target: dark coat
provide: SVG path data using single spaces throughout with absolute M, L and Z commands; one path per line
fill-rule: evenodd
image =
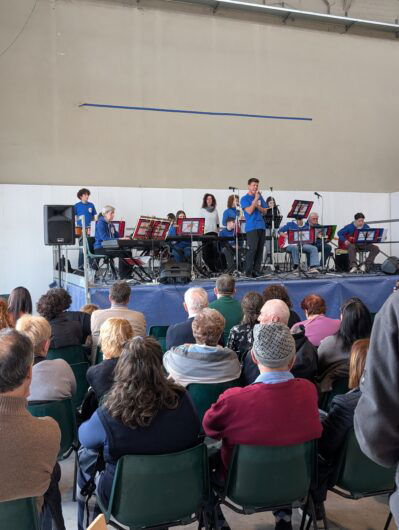
M 195 317 L 192 317 L 183 322 L 172 325 L 168 327 L 166 338 L 166 350 L 185 344 L 193 344 L 196 342 L 193 335 L 192 328 L 192 323 Z
M 105 360 L 101 363 L 95 366 L 90 367 L 87 372 L 86 376 L 87 380 L 94 391 L 97 399 L 99 402 L 103 396 L 110 391 L 114 378 L 114 371 L 117 364 L 118 358 L 113 358 L 111 359 Z

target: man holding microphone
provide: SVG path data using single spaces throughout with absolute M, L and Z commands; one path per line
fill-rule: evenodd
M 265 231 L 266 227 L 263 217 L 266 213 L 267 205 L 258 189 L 259 187 L 259 180 L 251 177 L 248 181 L 248 193 L 242 197 L 240 203 L 243 210 L 246 221 L 247 253 L 246 255 L 245 274 L 249 277 L 256 277 L 261 276 L 261 268 L 264 244 L 265 240 Z

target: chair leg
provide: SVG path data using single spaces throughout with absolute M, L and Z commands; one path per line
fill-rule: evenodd
M 77 479 L 77 464 L 78 456 L 77 451 L 74 451 L 74 468 L 73 487 L 73 491 L 72 498 L 73 502 L 76 502 L 77 498 L 76 500 Z
M 308 501 L 309 501 L 310 515 L 311 516 L 307 527 L 308 528 L 310 527 L 310 523 L 313 522 L 313 529 L 316 530 L 317 530 L 317 521 L 315 507 L 312 496 L 310 494 Z
M 301 518 L 300 530 L 303 530 L 306 520 L 307 513 L 309 502 L 309 497 L 308 497 L 304 506 L 303 507 L 302 520 Z
M 384 528 L 384 530 L 388 530 L 391 522 L 392 520 L 392 512 L 390 511 L 387 518 Z

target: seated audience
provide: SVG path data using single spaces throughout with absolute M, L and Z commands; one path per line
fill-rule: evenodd
M 76 382 L 74 374 L 70 366 L 65 360 L 61 359 L 47 360 L 46 358 L 49 347 L 51 334 L 51 326 L 45 318 L 38 316 L 24 315 L 18 319 L 16 327 L 17 331 L 21 332 L 28 336 L 33 345 L 34 357 L 32 372 L 32 377 L 30 388 L 29 401 L 50 401 L 71 398 L 76 391 Z
M 52 288 L 38 300 L 36 308 L 38 313 L 49 321 L 52 331 L 50 345 L 50 349 L 54 349 L 71 346 L 84 345 L 87 338 L 90 334 L 90 315 L 79 311 L 67 311 L 72 302 L 72 298 L 66 290 L 62 288 Z
M 94 304 L 84 304 L 80 309 L 80 311 L 86 313 L 90 315 L 92 315 L 93 312 L 99 309 L 100 309 L 98 305 Z
M 399 406 L 399 292 L 395 291 L 386 301 L 375 317 L 366 364 L 365 371 L 360 383 L 361 395 L 355 411 L 354 422 L 355 434 L 363 453 L 378 464 L 388 468 L 396 468 L 396 488 L 388 501 L 397 526 L 399 522 L 399 455 L 398 451 L 399 443 L 399 432 L 398 428 Z
M 8 299 L 8 311 L 12 327 L 15 327 L 18 318 L 25 314 L 32 314 L 32 301 L 31 296 L 28 290 L 24 287 L 20 286 L 21 287 L 14 288 L 11 292 Z
M 370 312 L 360 299 L 356 298 L 350 298 L 341 306 L 341 324 L 339 329 L 335 334 L 325 338 L 321 342 L 318 349 L 318 354 L 319 374 L 324 374 L 334 363 L 342 363 L 349 361 L 349 353 L 354 342 L 359 339 L 369 338 L 371 333 L 372 323 Z
M 217 278 L 214 290 L 217 299 L 210 303 L 209 307 L 218 311 L 222 314 L 225 319 L 225 325 L 223 337 L 224 343 L 226 345 L 231 328 L 235 325 L 239 324 L 243 315 L 240 302 L 233 297 L 235 294 L 235 280 L 232 276 L 225 274 Z
M 105 468 L 100 474 L 97 484 L 97 494 L 105 505 L 108 505 L 116 465 L 119 458 L 128 454 L 158 454 L 182 451 L 194 446 L 199 442 L 200 424 L 198 417 L 188 394 L 184 389 L 165 377 L 161 364 L 162 352 L 160 345 L 154 338 L 137 336 L 126 343 L 115 370 L 115 382 L 103 405 L 94 413 L 90 420 L 82 424 L 79 430 L 79 440 L 84 448 L 97 451 L 103 449 Z M 82 525 L 83 515 L 82 501 L 78 503 L 78 529 L 87 528 Z M 84 481 L 84 471 L 80 470 L 78 481 L 78 492 Z
M 114 318 L 110 318 L 103 323 L 100 329 L 99 345 L 103 354 L 103 362 L 88 369 L 86 377 L 90 385 L 93 389 L 96 397 L 98 401 L 109 391 L 113 383 L 114 375 L 114 371 L 124 346 L 127 341 L 133 338 L 133 331 L 129 322 L 124 319 Z
M 253 342 L 253 327 L 258 322 L 258 318 L 263 304 L 263 297 L 258 293 L 253 291 L 248 293 L 241 299 L 241 306 L 243 314 L 243 318 L 240 324 L 232 327 L 227 341 L 226 346 L 236 352 L 240 360 L 240 362 L 251 347 Z
M 323 503 L 326 499 L 328 487 L 333 487 L 332 478 L 337 465 L 340 453 L 343 448 L 346 436 L 350 428 L 353 427 L 355 410 L 361 394 L 359 386 L 364 370 L 369 343 L 369 339 L 361 339 L 354 342 L 350 353 L 349 372 L 349 387 L 350 391 L 345 394 L 335 396 L 332 401 L 327 417 L 322 421 L 323 429 L 323 433 L 318 445 L 318 451 L 320 456 L 318 467 L 318 483 L 313 492 L 314 498 L 316 505 L 316 514 L 319 520 L 323 518 Z
M 59 426 L 55 420 L 49 417 L 39 418 L 34 417 L 27 411 L 27 399 L 32 376 L 32 368 L 34 355 L 32 343 L 28 337 L 13 329 L 5 329 L 0 331 L 0 465 L 1 472 L 0 491 L 0 502 L 35 496 L 40 514 L 43 503 L 43 496 L 48 490 L 59 450 L 61 437 Z
M 267 325 L 255 325 L 254 330 L 254 340 L 252 350 L 253 361 L 259 366 L 260 374 L 254 384 L 244 387 L 238 387 L 226 390 L 205 414 L 203 421 L 203 427 L 206 435 L 222 441 L 221 457 L 222 475 L 226 474 L 235 444 L 283 446 L 300 444 L 320 437 L 322 431 L 317 404 L 317 392 L 314 384 L 302 379 L 295 379 L 291 372 L 295 359 L 295 342 L 287 326 L 277 323 L 271 323 Z M 290 512 L 280 511 L 274 513 L 276 520 L 276 529 L 292 529 Z
M 0 298 L 0 329 L 9 328 L 7 327 L 12 327 L 12 323 L 9 315 L 7 302 L 4 298 Z
M 333 319 L 325 316 L 326 308 L 325 300 L 321 297 L 315 294 L 312 294 L 305 297 L 301 302 L 301 306 L 305 313 L 306 319 L 294 325 L 293 330 L 298 326 L 303 326 L 305 330 L 305 335 L 314 346 L 318 347 L 321 341 L 328 336 L 335 334 L 338 330 L 341 323 L 339 319 Z
M 217 344 L 225 328 L 225 319 L 217 310 L 206 308 L 197 314 L 192 323 L 193 334 L 196 342 L 195 344 L 186 344 L 172 348 L 166 352 L 163 358 L 163 364 L 170 377 L 183 386 L 193 383 L 217 383 L 235 380 L 240 376 L 241 368 L 236 352 Z
M 292 373 L 294 377 L 307 379 L 313 382 L 317 372 L 317 352 L 315 348 L 306 337 L 303 329 L 300 329 L 292 335 L 295 341 L 296 353 L 295 363 L 292 368 Z M 269 300 L 263 305 L 258 319 L 261 324 L 268 324 L 273 322 L 287 325 L 289 319 L 290 311 L 286 303 L 281 300 Z M 243 363 L 242 382 L 246 385 L 253 383 L 259 375 L 259 365 L 254 363 L 250 351 L 244 356 Z
M 272 284 L 264 289 L 263 294 L 264 303 L 270 300 L 279 299 L 286 303 L 289 309 L 290 313 L 288 324 L 288 327 L 291 329 L 293 325 L 301 320 L 299 316 L 292 308 L 292 303 L 290 299 L 287 291 L 284 285 Z
M 183 344 L 191 344 L 195 342 L 192 330 L 192 323 L 195 316 L 201 311 L 208 306 L 208 299 L 207 292 L 202 288 L 198 287 L 194 287 L 187 290 L 184 295 L 184 301 L 183 305 L 185 310 L 188 314 L 188 318 L 186 321 L 169 326 L 166 337 L 166 349 L 168 350 L 175 346 L 179 346 Z
M 131 298 L 131 288 L 126 281 L 117 281 L 111 286 L 109 294 L 109 300 L 112 306 L 107 309 L 100 309 L 93 312 L 91 318 L 91 328 L 93 343 L 93 354 L 97 347 L 101 326 L 107 319 L 112 318 L 125 319 L 130 323 L 133 331 L 133 336 L 146 336 L 146 321 L 143 313 L 129 309 L 128 305 Z

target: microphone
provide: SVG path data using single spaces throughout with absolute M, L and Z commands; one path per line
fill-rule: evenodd
M 228 189 L 233 190 L 233 191 L 238 189 L 238 188 L 231 186 L 230 185 Z
M 314 195 L 318 197 L 319 198 L 321 198 L 323 196 L 318 193 L 319 192 L 314 192 Z
M 269 188 L 272 193 L 273 191 L 273 186 L 269 186 L 271 187 Z

